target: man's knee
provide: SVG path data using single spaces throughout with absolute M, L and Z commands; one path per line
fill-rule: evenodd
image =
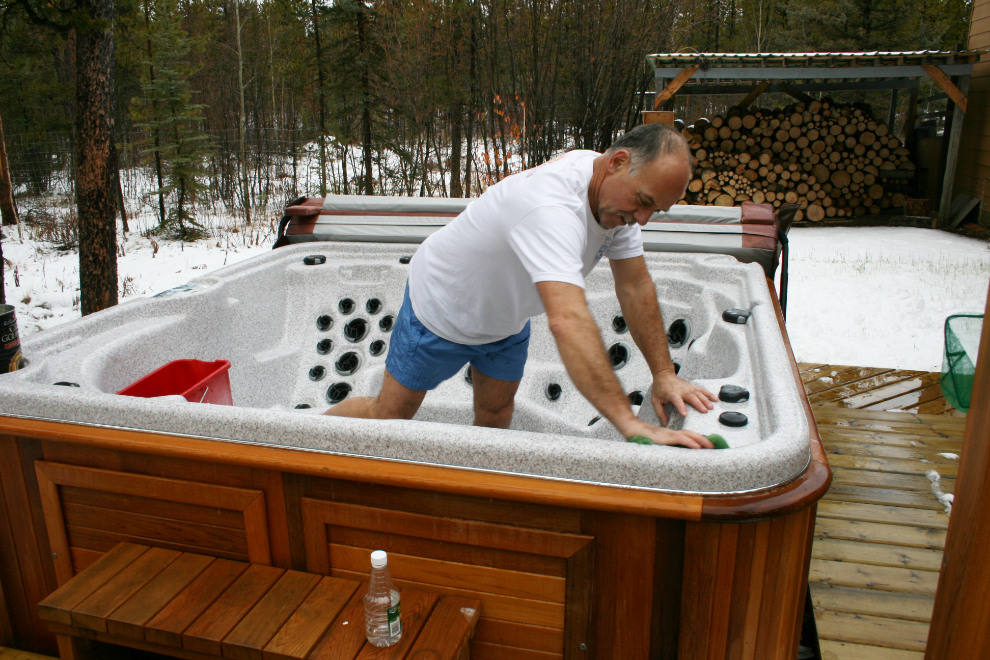
M 403 385 L 386 369 L 382 387 L 373 404 L 374 417 L 381 419 L 412 419 L 420 407 L 427 392 L 411 389 Z
M 493 416 L 501 415 L 507 413 L 511 413 L 514 406 L 514 398 L 508 398 L 506 399 L 486 399 L 475 402 L 476 412 L 484 413 Z

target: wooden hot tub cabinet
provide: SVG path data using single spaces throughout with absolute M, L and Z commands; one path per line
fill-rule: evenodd
M 471 658 L 525 660 L 574 659 L 791 660 L 797 654 L 817 501 L 832 479 L 808 404 L 812 459 L 804 473 L 783 486 L 736 496 L 687 495 L 239 443 L 0 416 L 0 645 L 56 654 L 55 640 L 38 615 L 37 603 L 122 540 L 353 579 L 366 575 L 369 548 L 388 549 L 394 578 L 400 585 L 481 599 L 481 616 L 471 648 Z M 795 382 L 801 382 L 791 356 Z

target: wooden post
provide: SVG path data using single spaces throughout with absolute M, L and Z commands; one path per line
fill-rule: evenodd
M 990 507 L 985 505 L 990 498 L 990 323 L 986 320 L 990 313 L 990 297 L 988 297 L 971 400 L 973 404 L 968 415 L 948 531 L 929 634 L 925 660 L 973 660 L 990 657 L 990 601 L 987 596 L 990 591 L 990 561 L 985 550 L 990 546 Z
M 738 105 L 739 108 L 745 110 L 760 96 L 770 87 L 770 81 L 762 81 L 754 87 L 754 88 Z
M 905 145 L 912 154 L 916 152 L 916 146 L 915 126 L 917 119 L 917 106 L 919 91 L 919 87 L 913 87 L 910 91 L 903 136 Z
M 931 64 L 924 64 L 922 67 L 934 81 L 965 114 L 968 106 L 967 90 L 955 85 L 952 81 L 937 65 Z M 968 82 L 968 76 L 964 78 Z
M 890 101 L 888 115 L 887 125 L 892 132 L 895 124 L 897 104 L 898 90 L 897 88 L 890 90 Z
M 948 149 L 946 153 L 944 175 L 941 196 L 938 213 L 938 225 L 945 228 L 950 221 L 950 209 L 953 196 L 954 181 L 965 113 L 964 107 L 956 103 L 953 108 L 952 123 L 948 139 Z M 969 83 L 969 75 L 960 78 L 958 87 L 962 94 L 967 94 Z
M 676 93 L 700 68 L 696 66 L 689 66 L 682 70 L 680 74 L 661 90 L 659 88 L 654 103 L 654 110 L 659 110 L 664 102 L 671 100 Z
M 675 112 L 671 111 L 666 111 L 648 110 L 642 112 L 644 124 L 659 123 L 671 126 L 674 126 Z
M 777 86 L 780 90 L 800 102 L 809 104 L 816 100 L 809 95 L 797 89 L 791 85 L 780 81 Z
M 13 192 L 5 146 L 5 142 L 2 123 L 2 118 L 0 118 L 0 224 L 5 225 L 17 225 L 20 230 L 18 215 L 13 200 Z

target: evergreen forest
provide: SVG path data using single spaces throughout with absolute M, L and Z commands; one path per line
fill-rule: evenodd
M 471 196 L 510 172 L 540 163 L 567 148 L 605 149 L 620 132 L 637 124 L 655 83 L 644 56 L 652 52 L 779 52 L 955 49 L 965 43 L 972 2 L 963 0 L 372 0 L 53 0 L 0 0 L 0 112 L 16 200 L 52 193 L 71 194 L 78 165 L 81 117 L 78 53 L 85 36 L 99 29 L 107 34 L 99 51 L 108 63 L 113 168 L 120 173 L 120 195 L 153 211 L 161 227 L 184 236 L 196 236 L 197 208 L 220 207 L 250 222 L 252 213 L 270 216 L 296 196 L 332 193 L 446 196 Z M 699 116 L 722 109 L 732 99 L 696 98 L 680 113 Z

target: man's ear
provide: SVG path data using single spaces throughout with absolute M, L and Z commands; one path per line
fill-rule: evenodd
M 631 156 L 629 151 L 625 149 L 618 149 L 609 156 L 607 163 L 607 169 L 610 174 L 612 174 L 619 170 L 624 166 L 628 166 L 631 159 Z

